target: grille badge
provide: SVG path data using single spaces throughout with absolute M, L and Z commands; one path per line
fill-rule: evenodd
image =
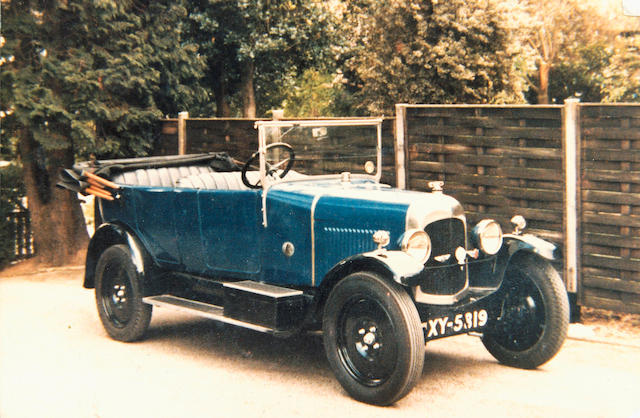
M 458 247 L 455 252 L 455 256 L 458 262 L 458 264 L 462 265 L 465 262 L 467 254 L 466 250 L 462 247 Z

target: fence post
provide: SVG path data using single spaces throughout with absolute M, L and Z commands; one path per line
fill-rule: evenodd
M 185 155 L 187 150 L 187 143 L 186 124 L 186 120 L 189 116 L 189 113 L 185 111 L 179 112 L 178 117 L 178 155 Z
M 579 288 L 580 264 L 580 213 L 581 193 L 580 189 L 581 151 L 579 103 L 579 98 L 567 98 L 563 108 L 563 152 L 565 176 L 564 223 L 563 227 L 565 239 L 565 265 L 564 274 L 567 291 L 573 293 L 577 293 Z
M 405 138 L 406 120 L 406 105 L 402 104 L 395 104 L 395 150 L 396 182 L 396 186 L 400 189 L 406 189 L 407 186 L 406 167 Z

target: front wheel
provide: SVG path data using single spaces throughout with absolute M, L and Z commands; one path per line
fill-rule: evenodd
M 325 306 L 323 321 L 323 334 L 326 353 L 330 364 L 337 378 L 346 391 L 355 399 L 371 404 L 386 405 L 393 403 L 408 394 L 421 376 L 424 362 L 424 335 L 418 313 L 412 300 L 403 288 L 372 273 L 358 272 L 348 276 L 336 285 L 331 292 Z
M 507 269 L 501 291 L 502 298 L 500 314 L 493 326 L 484 332 L 482 342 L 490 353 L 501 363 L 518 368 L 533 369 L 545 363 L 554 357 L 560 349 L 566 337 L 569 321 L 569 307 L 567 293 L 557 272 L 549 263 L 528 255 L 511 261 Z
M 105 250 L 100 257 L 97 264 L 95 274 L 95 292 L 97 308 L 102 324 L 109 335 L 114 339 L 127 342 L 140 339 L 148 328 L 152 312 L 152 306 L 142 302 L 142 280 L 133 263 L 131 253 L 128 247 L 124 245 L 113 245 Z

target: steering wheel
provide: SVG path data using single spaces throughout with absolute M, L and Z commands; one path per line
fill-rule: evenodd
M 265 149 L 266 176 L 276 175 L 280 178 L 284 178 L 291 169 L 294 163 L 295 155 L 293 148 L 289 144 L 282 142 L 269 144 Z M 241 177 L 243 184 L 251 189 L 261 189 L 260 179 L 258 179 L 252 184 L 247 177 L 247 173 L 250 169 L 253 171 L 259 171 L 259 160 L 260 152 L 256 151 L 244 165 L 242 169 Z M 270 162 L 269 155 L 271 150 L 273 156 L 278 156 L 276 162 Z M 279 150 L 287 155 L 281 156 L 273 150 Z

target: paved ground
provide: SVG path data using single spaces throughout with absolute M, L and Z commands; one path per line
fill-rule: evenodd
M 308 335 L 289 340 L 280 340 L 252 332 L 221 326 L 206 320 L 156 309 L 147 340 L 139 343 L 125 344 L 110 340 L 102 329 L 96 314 L 92 292 L 81 288 L 81 269 L 64 269 L 29 275 L 0 278 L 0 418 L 27 417 L 279 417 L 297 416 L 312 417 L 489 417 L 640 417 L 640 347 L 595 343 L 570 339 L 556 358 L 539 370 L 527 371 L 505 367 L 496 363 L 477 338 L 462 336 L 429 343 L 426 352 L 426 365 L 422 379 L 410 395 L 392 407 L 380 408 L 355 402 L 344 393 L 330 371 L 319 336 Z

